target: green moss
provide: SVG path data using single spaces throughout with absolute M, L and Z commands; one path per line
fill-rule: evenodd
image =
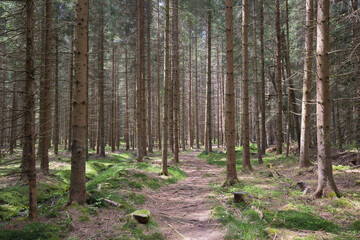
M 264 212 L 264 217 L 269 224 L 274 227 L 286 228 L 291 229 L 299 229 L 316 231 L 323 230 L 327 232 L 337 232 L 341 228 L 335 224 L 330 221 L 315 215 L 295 210 L 284 210 L 286 211 L 268 212 L 270 211 Z
M 351 169 L 350 168 L 350 166 L 337 165 L 333 165 L 333 170 L 336 171 L 343 171 Z
M 264 231 L 265 225 L 256 212 L 251 209 L 244 209 L 242 216 L 236 217 L 234 213 L 227 209 L 222 206 L 217 206 L 214 210 L 214 216 L 227 228 L 227 232 L 225 238 L 226 239 L 244 239 L 248 240 L 257 239 L 268 239 Z
M 9 230 L 0 230 L 0 239 L 5 240 L 54 240 L 64 238 L 67 234 L 62 227 L 50 224 L 46 224 L 38 222 L 34 223 L 31 223 L 27 225 L 23 228 L 24 229 L 19 231 Z
M 349 228 L 352 230 L 354 230 L 360 232 L 360 220 L 356 220 L 358 221 L 355 221 L 351 224 Z

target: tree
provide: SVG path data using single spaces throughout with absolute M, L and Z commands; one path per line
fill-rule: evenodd
M 303 88 L 302 108 L 301 123 L 301 128 L 300 151 L 300 167 L 309 167 L 311 164 L 309 156 L 310 136 L 310 112 L 311 104 L 310 106 L 311 96 L 312 68 L 313 38 L 314 11 L 313 6 L 313 0 L 306 0 L 306 24 L 305 47 L 304 69 Z
M 226 11 L 226 23 L 226 66 L 227 70 L 226 79 L 225 95 L 226 93 L 225 102 L 225 127 L 227 154 L 226 152 L 227 164 L 227 172 L 226 183 L 231 185 L 238 181 L 237 177 L 236 168 L 235 140 L 235 115 L 234 82 L 234 75 L 233 52 L 233 21 L 232 12 L 233 4 L 232 0 L 225 0 Z
M 161 58 L 160 53 L 160 0 L 157 0 L 157 127 L 158 147 L 160 151 L 162 148 L 161 128 L 161 113 L 160 115 L 161 109 L 161 102 L 160 87 L 161 89 L 160 80 Z
M 153 146 L 152 125 L 152 78 L 151 73 L 152 75 L 151 68 L 151 31 L 152 11 L 152 7 L 151 0 L 147 0 L 147 53 L 147 80 L 148 86 L 147 84 L 148 104 L 148 109 L 147 113 L 148 113 L 147 119 L 148 141 L 148 151 L 149 153 L 153 153 Z
M 173 36 L 172 42 L 173 58 L 172 68 L 173 96 L 173 101 L 174 119 L 173 123 L 174 127 L 174 162 L 177 163 L 179 162 L 179 41 L 178 18 L 178 0 L 172 0 L 172 28 Z
M 26 22 L 26 77 L 24 93 L 24 98 L 25 102 L 24 107 L 24 140 L 22 158 L 26 166 L 24 167 L 27 173 L 29 189 L 29 219 L 32 221 L 38 221 L 38 213 L 36 179 L 35 145 L 35 100 L 34 96 L 35 92 L 34 78 L 35 74 L 34 61 L 34 0 L 26 0 L 26 11 L 27 15 Z
M 358 0 L 352 0 L 352 6 L 353 14 L 355 14 L 352 26 L 352 31 L 353 37 L 352 35 L 353 41 L 352 39 L 353 47 L 355 51 L 354 58 L 354 76 L 356 80 L 356 88 L 357 94 L 356 92 L 357 101 L 355 102 L 355 106 L 357 114 L 356 125 L 355 129 L 356 131 L 356 136 L 355 134 L 356 140 L 357 148 L 360 149 L 360 50 L 359 46 L 360 40 L 360 29 L 359 27 L 360 19 L 358 11 Z M 358 159 L 357 165 L 360 165 L 360 159 Z
M 105 157 L 105 132 L 104 113 L 105 115 L 104 108 L 104 11 L 103 6 L 100 6 L 99 17 L 99 43 L 98 48 L 99 46 L 98 55 L 98 91 L 99 104 L 98 107 L 99 107 L 98 114 L 98 137 L 97 152 L 101 157 Z
M 265 91 L 265 84 L 266 86 L 265 79 L 265 56 L 264 51 L 265 53 L 264 36 L 264 0 L 260 0 L 259 8 L 260 10 L 260 14 L 259 12 L 260 18 L 260 45 L 261 65 L 261 116 L 261 153 L 265 153 L 266 148 L 267 144 L 266 139 L 266 112 Z
M 276 2 L 276 43 L 277 47 L 276 58 L 276 64 L 277 70 L 276 74 L 277 106 L 277 145 L 276 150 L 277 148 L 277 154 L 281 154 L 282 152 L 283 135 L 282 132 L 282 82 L 281 78 L 282 74 L 281 69 L 282 69 L 281 60 L 281 39 L 280 18 L 280 2 L 279 0 L 275 0 Z
M 205 150 L 207 153 L 212 152 L 212 111 L 211 107 L 212 101 L 211 102 L 212 96 L 212 85 L 211 80 L 212 82 L 211 76 L 212 72 L 211 71 L 211 40 L 211 23 L 212 19 L 211 12 L 211 0 L 208 0 L 208 24 L 207 28 L 208 52 L 207 51 L 208 56 L 207 77 L 207 99 L 206 118 L 207 116 L 206 123 L 206 145 L 205 143 L 206 148 Z
M 256 140 L 258 148 L 257 151 L 257 155 L 259 164 L 263 164 L 262 155 L 261 145 L 260 124 L 260 115 L 259 111 L 260 107 L 259 100 L 260 100 L 259 87 L 258 75 L 257 54 L 257 37 L 256 32 L 257 26 L 255 8 L 256 10 L 256 1 L 254 0 L 252 1 L 253 5 L 253 31 L 254 51 L 254 65 L 255 85 L 255 111 L 256 131 Z
M 69 126 L 68 133 L 68 149 L 69 153 L 71 151 L 72 141 L 72 133 L 73 111 L 73 75 L 74 67 L 73 63 L 74 53 L 74 48 L 73 33 L 71 33 L 70 41 L 70 45 L 69 64 L 69 71 L 68 90 L 68 105 L 69 103 L 68 110 L 69 114 L 68 123 L 68 128 Z
M 188 125 L 189 135 L 188 133 L 189 139 L 189 144 L 191 149 L 193 148 L 194 140 L 194 130 L 192 114 L 193 109 L 192 108 L 192 29 L 190 24 L 189 29 L 189 87 L 188 106 Z
M 136 59 L 136 108 L 137 132 L 137 161 L 142 161 L 146 153 L 146 118 L 145 114 L 146 110 L 145 97 L 145 71 L 144 55 L 145 51 L 144 40 L 144 4 L 142 0 L 137 0 L 136 21 L 137 29 L 136 27 L 137 37 L 136 46 L 137 50 Z
M 52 75 L 51 67 L 52 55 L 52 0 L 46 0 L 46 14 L 45 37 L 45 70 L 44 77 L 40 83 L 40 128 L 39 149 L 39 153 L 41 160 L 41 172 L 46 175 L 50 174 L 49 173 L 49 159 L 48 152 L 50 145 L 51 118 L 51 82 L 50 82 Z
M 163 124 L 163 132 L 164 136 L 163 137 L 162 160 L 162 170 L 161 174 L 166 176 L 169 175 L 168 172 L 167 162 L 168 146 L 168 112 L 169 114 L 168 108 L 169 88 L 168 83 L 169 85 L 169 76 L 170 72 L 169 65 L 170 60 L 169 47 L 169 33 L 170 27 L 169 4 L 169 0 L 165 0 L 165 51 L 165 55 L 164 84 L 164 99 L 163 104 L 164 102 Z
M 249 90 L 248 67 L 249 63 L 248 54 L 248 17 L 249 13 L 248 8 L 248 0 L 244 0 L 242 7 L 242 63 L 243 72 L 242 70 L 243 77 L 242 75 L 243 84 L 242 88 L 243 106 L 243 169 L 253 170 L 250 162 L 250 141 L 249 118 Z
M 54 103 L 55 107 L 54 118 L 54 132 L 53 136 L 54 148 L 54 155 L 58 155 L 59 135 L 59 36 L 57 32 L 55 35 L 55 44 L 56 42 L 55 49 L 55 87 L 54 92 L 55 90 L 55 98 Z
M 316 59 L 316 78 L 317 98 L 316 96 L 317 104 L 317 133 L 318 155 L 318 183 L 317 188 L 313 195 L 318 198 L 323 196 L 327 184 L 335 193 L 338 197 L 342 196 L 336 185 L 333 177 L 331 155 L 331 142 L 330 119 L 330 97 L 329 74 L 330 76 L 329 53 L 330 48 L 329 39 L 330 36 L 329 31 L 329 24 L 330 18 L 329 7 L 330 3 L 329 0 L 318 0 L 317 15 L 317 36 Z
M 75 86 L 73 107 L 74 109 L 73 132 L 72 154 L 71 159 L 70 197 L 68 203 L 76 202 L 79 204 L 86 204 L 86 187 L 85 170 L 87 155 L 87 108 L 88 100 L 87 96 L 88 82 L 88 74 L 87 70 L 88 66 L 88 20 L 89 0 L 77 0 L 76 7 L 76 24 L 75 57 Z

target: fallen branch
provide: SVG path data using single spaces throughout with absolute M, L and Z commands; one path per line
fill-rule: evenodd
M 358 165 L 350 167 L 351 169 L 355 169 L 360 168 L 360 165 Z
M 189 239 L 183 235 L 172 226 L 172 225 L 165 221 L 165 223 L 169 225 L 170 229 L 171 228 L 184 239 Z
M 122 206 L 121 205 L 120 203 L 107 199 L 104 199 L 105 202 L 115 206 L 118 207 Z

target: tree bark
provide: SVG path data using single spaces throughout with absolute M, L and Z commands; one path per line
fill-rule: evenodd
M 317 38 L 316 61 L 316 66 L 317 72 L 316 76 L 317 98 L 317 133 L 318 155 L 318 185 L 316 190 L 313 195 L 318 198 L 323 196 L 327 183 L 339 198 L 341 194 L 336 185 L 333 177 L 331 157 L 331 142 L 330 119 L 330 102 L 329 69 L 330 71 L 329 62 L 329 52 L 330 48 L 329 39 L 329 21 L 330 15 L 329 10 L 330 0 L 318 0 L 317 19 Z
M 99 43 L 98 48 L 99 46 L 98 55 L 98 80 L 99 78 L 98 87 L 98 94 L 99 102 L 98 108 L 99 106 L 98 115 L 98 152 L 97 152 L 101 157 L 105 157 L 105 131 L 104 114 L 105 116 L 104 107 L 104 11 L 103 6 L 101 6 L 99 14 Z
M 189 27 L 189 88 L 188 111 L 188 120 L 189 140 L 189 144 L 191 149 L 193 148 L 194 140 L 194 127 L 192 123 L 193 122 L 192 115 L 192 110 L 193 112 L 192 105 L 192 33 L 191 35 L 192 31 L 191 24 Z
M 256 15 L 255 11 L 256 7 L 256 2 L 257 1 L 253 0 L 253 31 L 254 51 L 254 65 L 255 85 L 255 114 L 256 130 L 257 154 L 259 164 L 263 164 L 262 155 L 261 145 L 260 126 L 260 115 L 259 108 L 260 110 L 259 102 L 260 98 L 259 89 L 258 72 L 257 57 L 257 38 L 256 31 L 257 27 L 256 20 Z
M 129 101 L 128 76 L 128 56 L 127 47 L 125 47 L 125 106 L 126 110 L 125 117 L 125 137 L 126 149 L 127 151 L 130 150 L 130 141 L 129 116 Z
M 69 65 L 70 63 L 69 71 L 68 90 L 68 101 L 69 105 L 68 107 L 69 115 L 68 124 L 69 122 L 68 137 L 68 149 L 69 153 L 71 151 L 72 141 L 72 131 L 73 111 L 73 75 L 74 67 L 73 63 L 74 49 L 74 44 L 72 35 L 71 33 L 70 44 L 70 54 Z
M 49 158 L 48 153 L 50 142 L 51 120 L 51 83 L 50 81 L 52 76 L 51 70 L 52 48 L 52 0 L 46 0 L 46 16 L 45 39 L 45 72 L 43 80 L 40 84 L 40 123 L 39 153 L 41 161 L 41 172 L 46 175 L 50 174 L 49 173 Z
M 195 38 L 195 78 L 195 117 L 196 135 L 196 142 L 197 148 L 200 148 L 200 141 L 199 118 L 199 104 L 198 81 L 198 49 L 197 38 Z
M 174 131 L 174 162 L 177 163 L 179 162 L 179 105 L 179 45 L 178 14 L 178 0 L 172 0 L 172 25 L 173 37 L 172 42 L 173 40 L 173 49 L 172 47 L 173 53 L 172 76 L 173 88 L 173 99 L 174 119 L 173 123 Z
M 277 66 L 276 82 L 277 90 L 277 149 L 277 154 L 281 154 L 282 152 L 283 135 L 282 132 L 282 88 L 281 71 L 282 67 L 281 62 L 281 40 L 280 19 L 280 2 L 279 0 L 275 0 L 276 2 L 276 35 L 277 55 L 276 54 Z
M 25 169 L 28 180 L 29 190 L 29 217 L 30 221 L 38 221 L 37 189 L 36 184 L 35 140 L 35 100 L 34 96 L 35 92 L 35 85 L 34 50 L 34 0 L 26 0 L 26 11 L 27 15 L 26 22 L 26 77 L 24 93 L 24 98 L 25 102 L 24 107 L 24 140 L 22 157 L 23 159 L 23 163 L 26 163 Z
M 170 73 L 169 68 L 170 57 L 169 48 L 169 34 L 170 26 L 169 5 L 169 0 L 165 0 L 165 59 L 164 64 L 165 62 L 164 77 L 164 99 L 163 104 L 164 102 L 163 123 L 163 135 L 164 133 L 163 139 L 162 162 L 162 170 L 161 174 L 164 175 L 169 176 L 167 163 L 168 145 L 168 112 L 169 114 L 168 108 L 169 88 L 168 83 L 169 85 L 169 77 Z
M 233 14 L 232 10 L 233 6 L 233 0 L 225 0 L 226 10 L 226 49 L 226 62 L 227 74 L 225 90 L 226 97 L 225 98 L 225 129 L 227 148 L 227 173 L 226 182 L 231 185 L 238 181 L 237 177 L 236 168 L 235 140 L 235 110 L 234 87 L 234 74 L 233 51 Z
M 158 147 L 160 151 L 162 148 L 161 128 L 161 113 L 160 115 L 161 109 L 161 102 L 160 87 L 161 89 L 160 80 L 160 71 L 161 65 L 160 46 L 160 0 L 157 0 L 157 127 Z
M 243 106 L 243 122 L 242 120 L 243 128 L 243 170 L 253 170 L 250 162 L 250 140 L 249 117 L 249 90 L 248 67 L 249 63 L 248 54 L 248 17 L 249 13 L 248 8 L 248 0 L 244 0 L 242 6 L 242 78 L 243 84 L 242 88 Z
M 77 0 L 76 9 L 76 29 L 75 52 L 75 86 L 73 107 L 74 111 L 73 127 L 73 137 L 72 148 L 71 167 L 70 190 L 69 205 L 73 202 L 80 204 L 86 204 L 86 186 L 85 171 L 87 156 L 87 110 L 88 98 L 87 94 L 88 86 L 88 23 L 89 0 Z
M 302 168 L 311 166 L 309 155 L 310 139 L 310 117 L 311 103 L 310 105 L 311 97 L 312 68 L 313 48 L 313 36 L 314 14 L 314 4 L 313 0 L 306 0 L 306 24 L 305 47 L 304 72 L 303 85 L 302 113 L 301 118 L 301 129 L 300 152 L 300 167 Z
M 58 155 L 59 135 L 59 37 L 57 32 L 55 35 L 55 43 L 56 41 L 55 50 L 55 98 L 54 102 L 55 106 L 54 121 L 54 132 L 53 136 L 54 142 L 54 155 Z
M 211 74 L 212 74 L 211 69 L 211 49 L 212 45 L 211 38 L 211 23 L 212 19 L 211 12 L 211 0 L 208 0 L 208 27 L 207 31 L 208 45 L 208 54 L 207 79 L 207 99 L 206 118 L 207 116 L 206 123 L 206 137 L 205 141 L 207 142 L 205 151 L 208 153 L 212 152 L 212 110 L 211 106 L 212 102 L 212 82 L 211 84 L 212 79 Z
M 260 8 L 259 6 L 260 11 L 259 16 L 260 14 L 260 43 L 261 65 L 261 116 L 261 150 L 262 154 L 265 154 L 266 149 L 267 145 L 266 128 L 266 114 L 265 87 L 266 83 L 265 76 L 265 58 L 264 31 L 264 0 L 260 0 Z
M 354 59 L 354 76 L 356 80 L 356 95 L 357 99 L 355 102 L 355 108 L 357 113 L 356 122 L 355 133 L 357 149 L 360 149 L 360 49 L 359 45 L 360 41 L 360 29 L 359 25 L 360 21 L 360 16 L 358 8 L 358 0 L 352 0 L 352 6 L 353 14 L 356 14 L 353 19 L 352 30 L 353 38 L 352 43 L 355 50 Z M 356 164 L 360 165 L 360 158 Z
M 148 133 L 147 131 L 148 139 L 148 151 L 149 153 L 153 153 L 153 146 L 152 125 L 152 78 L 151 73 L 152 75 L 151 68 L 151 31 L 152 11 L 152 7 L 151 0 L 147 0 L 147 84 L 148 82 L 147 91 L 148 103 L 147 108 L 148 106 L 147 117 L 147 127 Z

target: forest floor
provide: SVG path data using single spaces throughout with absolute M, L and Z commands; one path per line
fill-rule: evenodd
M 264 157 L 264 164 L 258 164 L 256 157 L 256 145 L 251 144 L 251 162 L 255 170 L 250 173 L 242 171 L 242 148 L 237 148 L 237 170 L 239 182 L 233 186 L 221 187 L 225 180 L 226 154 L 216 147 L 213 153 L 206 154 L 199 149 L 180 152 L 180 164 L 169 163 L 169 177 L 159 175 L 161 168 L 161 151 L 151 154 L 142 163 L 134 162 L 135 157 L 134 152 L 109 152 L 106 158 L 99 158 L 92 151 L 86 167 L 87 189 L 88 194 L 87 205 L 81 206 L 74 204 L 64 207 L 68 198 L 70 171 L 70 154 L 62 150 L 59 156 L 50 155 L 51 176 L 38 175 L 38 195 L 40 223 L 28 223 L 27 218 L 27 183 L 19 180 L 18 172 L 21 155 L 20 149 L 12 156 L 5 156 L 0 166 L 0 239 L 19 240 L 41 239 L 47 240 L 66 239 L 70 240 L 89 239 L 148 240 L 177 239 L 250 239 L 360 239 L 360 169 L 351 167 L 359 156 L 354 150 L 334 151 L 333 167 L 335 180 L 344 197 L 338 198 L 331 192 L 321 199 L 312 199 L 311 194 L 316 187 L 317 175 L 316 161 L 309 169 L 298 169 L 299 159 L 295 156 L 275 155 L 270 149 Z M 141 209 L 150 210 L 152 216 L 148 224 L 140 224 L 133 218 L 132 213 Z M 233 194 L 236 190 L 246 192 L 245 203 L 233 203 Z M 309 188 L 305 192 L 297 184 L 301 182 Z
M 212 191 L 211 183 L 221 184 L 223 180 L 221 173 L 222 169 L 214 165 L 207 164 L 206 161 L 196 158 L 201 152 L 198 150 L 185 152 L 180 155 L 180 163 L 178 166 L 188 174 L 186 178 L 174 184 L 162 187 L 155 192 L 147 192 L 147 200 L 144 208 L 150 210 L 154 216 L 156 221 L 161 227 L 164 238 L 169 240 L 178 239 L 215 240 L 224 238 L 225 233 L 219 221 L 213 217 L 213 210 L 217 203 L 214 199 L 216 197 Z

